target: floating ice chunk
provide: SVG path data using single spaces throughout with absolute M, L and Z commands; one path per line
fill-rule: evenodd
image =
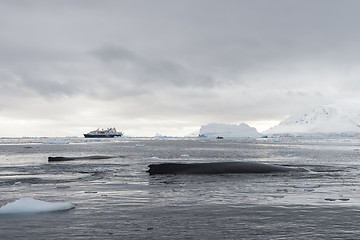
M 68 141 L 61 139 L 53 139 L 55 140 L 45 141 L 44 140 L 43 144 L 69 144 L 69 141 Z
M 142 160 L 159 160 L 159 158 L 157 157 L 151 157 L 147 158 L 142 158 Z
M 21 185 L 23 183 L 19 182 L 15 182 L 14 185 Z
M 76 206 L 70 203 L 61 203 L 47 202 L 38 200 L 31 198 L 21 198 L 11 203 L 9 203 L 5 205 L 0 208 L 0 214 L 7 214 L 28 213 L 38 213 L 42 212 L 59 211 L 71 209 L 75 207 Z
M 187 154 L 183 154 L 179 156 L 182 158 L 188 158 L 190 156 Z
M 136 144 L 136 147 L 144 147 L 146 145 L 144 144 Z
M 310 184 L 304 184 L 302 185 L 295 185 L 294 188 L 318 188 L 321 186 L 318 184 L 312 184 L 314 185 Z

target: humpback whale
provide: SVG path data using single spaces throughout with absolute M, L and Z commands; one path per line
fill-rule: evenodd
M 152 164 L 148 166 L 150 168 L 147 172 L 151 175 L 158 174 L 221 174 L 228 173 L 232 174 L 237 173 L 266 173 L 279 172 L 302 171 L 306 171 L 305 169 L 295 168 L 286 167 L 277 165 L 273 165 L 255 162 L 241 162 L 222 162 L 200 163 L 170 163 Z

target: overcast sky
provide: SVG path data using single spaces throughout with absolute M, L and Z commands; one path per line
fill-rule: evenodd
M 183 0 L 179 1 L 171 0 L 36 0 L 0 0 L 0 136 L 80 136 L 84 133 L 99 127 L 116 127 L 127 135 L 136 136 L 154 136 L 157 132 L 164 135 L 183 136 L 198 130 L 200 126 L 212 122 L 233 124 L 246 123 L 262 131 L 288 117 L 303 113 L 323 104 L 359 98 L 360 77 L 360 1 L 304 0 Z

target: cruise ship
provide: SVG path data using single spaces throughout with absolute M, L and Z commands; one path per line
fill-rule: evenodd
M 97 130 L 91 131 L 89 133 L 83 134 L 85 138 L 107 138 L 120 137 L 124 134 L 122 132 L 118 132 L 115 128 L 109 128 L 105 130 L 103 129 L 98 128 Z

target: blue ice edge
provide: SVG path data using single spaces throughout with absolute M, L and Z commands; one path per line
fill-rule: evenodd
M 0 214 L 12 214 L 33 213 L 41 213 L 45 212 L 62 211 L 71 209 L 76 207 L 75 206 L 75 205 L 71 203 L 49 202 L 34 199 L 25 197 L 26 198 L 21 198 L 13 202 L 9 203 L 8 203 L 0 208 Z

